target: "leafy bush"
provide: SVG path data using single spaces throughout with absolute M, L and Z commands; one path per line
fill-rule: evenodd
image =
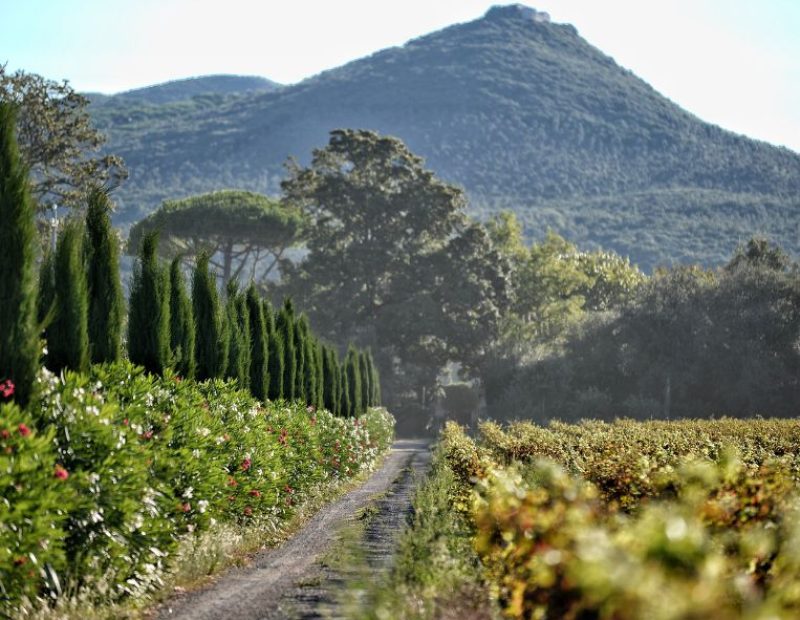
M 69 483 L 70 473 L 59 460 L 52 443 L 54 428 L 39 433 L 31 416 L 12 404 L 0 404 L 0 489 L 2 496 L 0 503 L 0 596 L 9 606 L 18 603 L 22 597 L 31 597 L 41 593 L 54 596 L 60 593 L 61 585 L 58 575 L 64 570 L 66 562 L 63 539 L 67 514 L 75 505 L 76 498 Z
M 345 419 L 300 403 L 261 403 L 232 383 L 214 380 L 200 384 L 174 376 L 155 377 L 129 362 L 93 366 L 90 376 L 67 372 L 58 377 L 44 370 L 38 378 L 36 400 L 29 414 L 12 405 L 0 405 L 0 482 L 4 498 L 0 505 L 0 615 L 31 612 L 35 597 L 57 598 L 62 592 L 90 594 L 95 600 L 110 601 L 147 592 L 159 585 L 170 564 L 170 556 L 184 537 L 229 521 L 245 525 L 263 518 L 283 520 L 321 483 L 349 478 L 372 466 L 392 441 L 394 419 L 384 410 L 372 409 L 360 418 Z

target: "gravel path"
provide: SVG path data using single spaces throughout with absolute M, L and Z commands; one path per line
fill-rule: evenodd
M 349 576 L 322 565 L 321 560 L 337 541 L 343 526 L 357 519 L 361 510 L 371 504 L 372 515 L 361 542 L 363 555 L 372 571 L 385 571 L 390 567 L 394 547 L 410 510 L 415 484 L 424 476 L 430 461 L 428 442 L 417 440 L 399 440 L 394 445 L 383 466 L 369 478 L 365 484 L 324 508 L 312 518 L 303 529 L 279 547 L 259 552 L 248 566 L 231 570 L 207 588 L 175 598 L 161 607 L 158 619 L 205 620 L 235 618 L 239 620 L 279 620 L 341 617 L 338 594 Z

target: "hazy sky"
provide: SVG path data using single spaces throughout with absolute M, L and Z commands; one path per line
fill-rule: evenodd
M 442 27 L 481 16 L 494 2 L 483 0 L 306 0 L 0 0 L 0 62 L 57 79 L 68 79 L 78 90 L 112 92 L 189 76 L 217 73 L 261 75 L 282 83 L 292 83 L 329 68 Z M 550 12 L 555 21 L 571 23 L 589 41 L 694 114 L 726 128 L 800 151 L 800 0 L 531 0 L 532 7 Z

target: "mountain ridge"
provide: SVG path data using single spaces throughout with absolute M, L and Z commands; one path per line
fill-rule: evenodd
M 541 236 L 549 227 L 588 247 L 600 245 L 628 254 L 646 268 L 691 257 L 707 265 L 722 262 L 739 242 L 754 232 L 768 234 L 797 254 L 797 210 L 800 206 L 800 156 L 788 149 L 753 140 L 706 123 L 683 109 L 580 37 L 573 25 L 527 20 L 515 6 L 489 10 L 483 18 L 447 27 L 273 91 L 207 99 L 188 106 L 185 102 L 140 106 L 137 116 L 113 116 L 113 105 L 95 114 L 99 127 L 109 133 L 111 150 L 124 156 L 131 166 L 131 181 L 120 192 L 123 222 L 139 219 L 163 199 L 230 186 L 276 194 L 288 155 L 308 162 L 312 148 L 325 145 L 329 130 L 341 127 L 372 129 L 402 138 L 442 178 L 465 188 L 475 214 L 484 217 L 504 207 L 516 210 L 530 236 Z M 629 225 L 623 216 L 629 211 L 637 224 Z M 645 205 L 641 196 L 650 193 L 653 199 Z M 673 236 L 680 229 L 684 241 Z

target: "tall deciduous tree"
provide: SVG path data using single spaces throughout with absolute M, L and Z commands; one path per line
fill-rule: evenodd
M 170 320 L 171 324 L 170 335 L 171 349 L 173 366 L 180 375 L 186 378 L 193 378 L 195 369 L 195 329 L 192 305 L 188 295 L 180 258 L 175 258 L 172 262 L 170 268 Z
M 55 284 L 55 299 L 54 318 L 47 331 L 48 351 L 48 365 L 52 371 L 58 372 L 66 368 L 81 372 L 88 370 L 89 362 L 88 314 L 88 296 L 83 244 L 85 231 L 80 221 L 74 219 L 67 222 L 59 237 L 56 251 L 54 272 Z
M 88 190 L 95 185 L 115 186 L 128 176 L 121 157 L 113 155 L 95 155 L 105 141 L 105 136 L 92 126 L 88 110 L 89 99 L 72 89 L 67 82 L 54 82 L 38 75 L 19 71 L 10 74 L 4 65 L 0 65 L 0 101 L 16 104 L 21 112 L 16 120 L 20 149 L 24 162 L 31 170 L 33 195 L 41 205 L 51 200 L 70 206 L 80 206 Z
M 35 209 L 30 193 L 27 170 L 19 154 L 15 133 L 16 114 L 9 104 L 0 102 L 0 380 L 11 380 L 16 386 L 15 399 L 24 406 L 29 400 L 38 364 L 39 351 L 37 317 L 37 292 L 35 259 L 36 247 Z
M 196 378 L 201 381 L 214 378 L 222 378 L 227 366 L 228 346 L 215 278 L 209 271 L 209 258 L 207 254 L 201 252 L 198 258 L 194 273 L 192 294 L 193 308 L 195 319 L 196 334 L 195 338 Z
M 323 336 L 341 345 L 351 341 L 376 350 L 378 362 L 388 370 L 398 358 L 406 374 L 392 373 L 395 398 L 414 390 L 420 400 L 424 394 L 431 395 L 440 368 L 449 360 L 459 361 L 471 368 L 497 332 L 500 309 L 506 304 L 507 270 L 503 259 L 492 251 L 487 236 L 470 223 L 465 212 L 466 199 L 459 189 L 441 182 L 401 141 L 366 131 L 334 130 L 326 148 L 315 150 L 310 167 L 290 166 L 290 177 L 282 184 L 285 202 L 303 209 L 308 218 L 308 256 L 295 268 L 287 270 L 287 292 L 293 294 Z
M 130 293 L 128 333 L 128 352 L 131 362 L 140 365 L 153 374 L 162 374 L 171 363 L 170 308 L 169 273 L 160 265 L 156 252 L 157 244 L 157 232 L 144 236 L 139 257 L 134 267 Z
M 112 227 L 110 218 L 111 206 L 107 191 L 95 186 L 90 191 L 88 196 L 86 218 L 86 244 L 89 306 L 89 330 L 90 358 L 93 363 L 117 362 L 122 356 L 121 336 L 124 312 L 124 304 L 119 269 L 119 249 L 117 239 Z

